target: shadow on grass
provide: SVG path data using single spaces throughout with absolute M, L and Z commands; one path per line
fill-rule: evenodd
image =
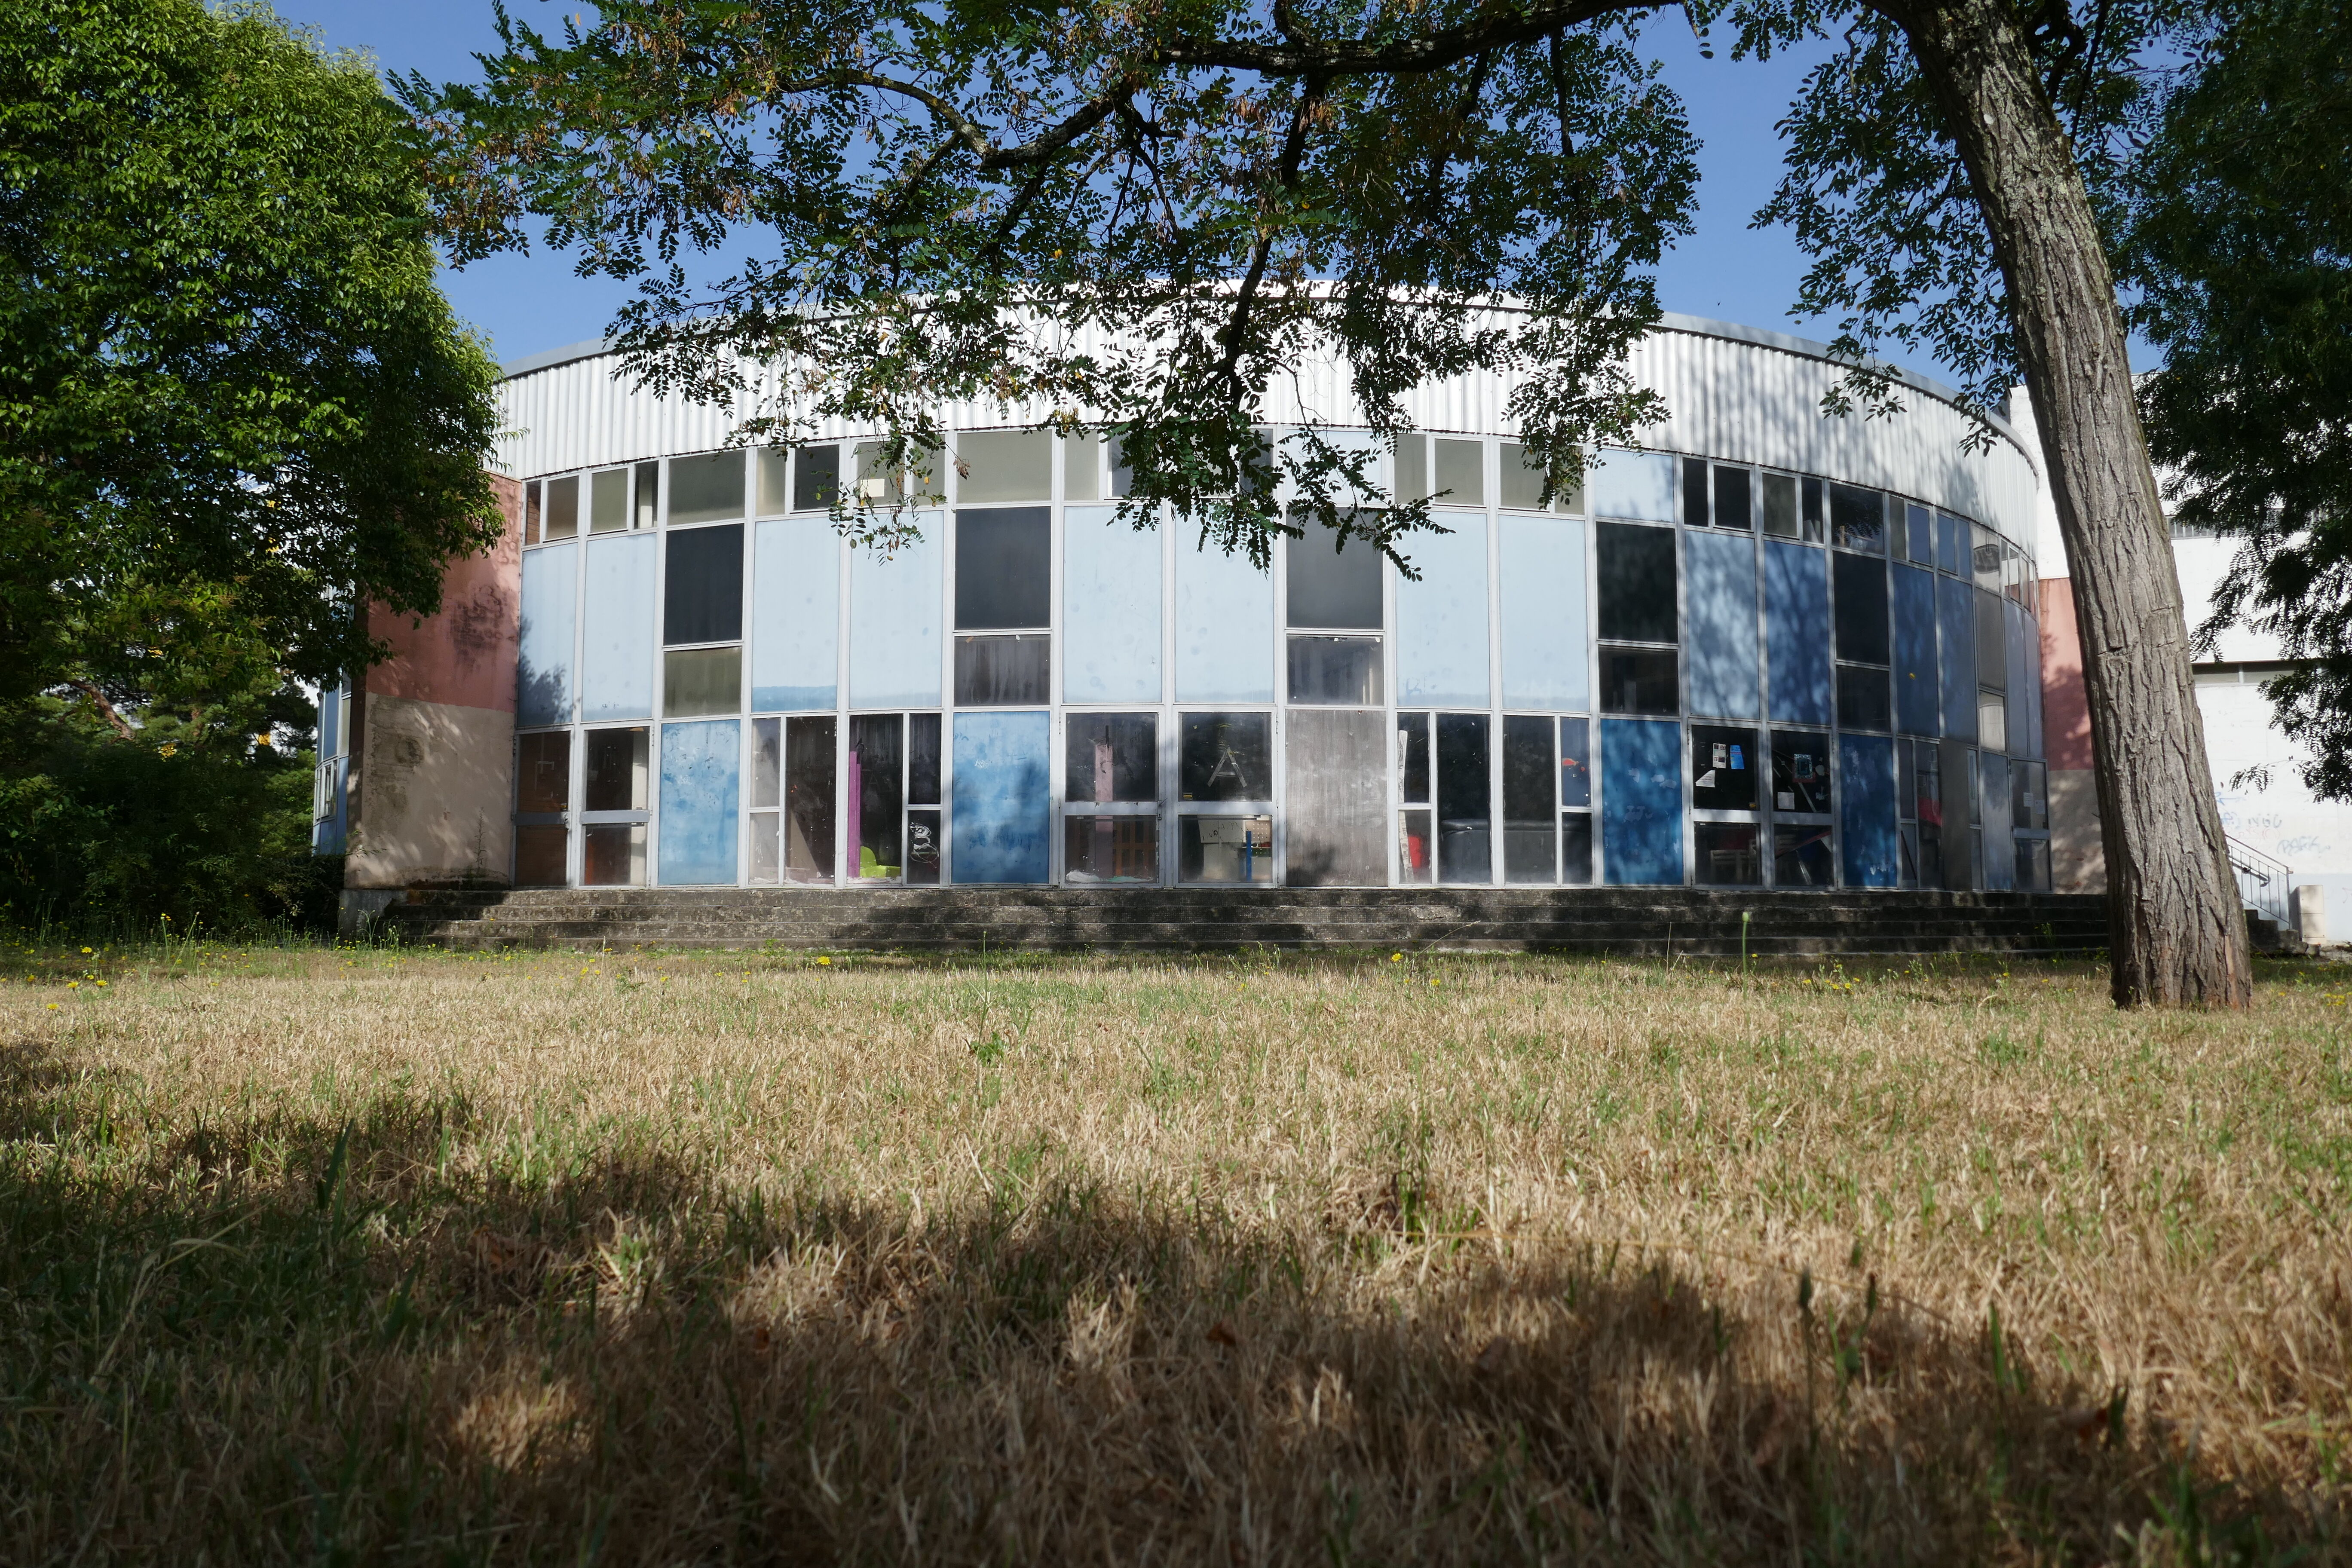
M 2208 1473 L 2158 1424 L 2057 1384 L 1990 1325 L 1949 1325 L 1860 1281 L 1723 1280 L 1685 1258 L 1512 1250 L 1403 1184 L 1344 1202 L 1294 1231 L 1113 1194 L 1039 1146 L 982 1168 L 990 1197 L 947 1211 L 860 1200 L 811 1179 L 767 1192 L 731 1191 L 643 1129 L 484 1124 L 463 1099 L 384 1093 L 332 1120 L 264 1113 L 221 1126 L 139 1117 L 131 1098 L 21 1046 L 0 1055 L 0 1297 L 10 1323 L 0 1481 L 18 1562 L 110 1555 L 234 1562 L 1531 1562 L 1565 1559 L 2261 1561 L 2340 1550 L 2284 1497 Z

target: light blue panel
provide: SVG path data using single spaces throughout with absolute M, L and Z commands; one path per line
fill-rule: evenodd
M 1490 704 L 1486 525 L 1486 513 L 1433 510 L 1434 520 L 1453 533 L 1412 535 L 1404 552 L 1423 577 L 1418 583 L 1399 578 L 1396 584 L 1397 701 L 1400 706 L 1464 706 L 1483 708 Z
M 1980 774 L 1984 889 L 1995 891 L 2014 891 L 2016 884 L 2015 843 L 2013 834 L 2011 762 L 1998 755 L 1982 755 Z
M 1828 725 L 1832 709 L 1830 665 L 1831 626 L 1825 552 L 1815 547 L 1769 541 L 1765 546 L 1767 647 L 1769 659 L 1770 716 L 1776 722 Z
M 647 532 L 588 541 L 585 567 L 582 688 L 583 717 L 587 721 L 648 718 L 653 714 L 656 663 L 656 534 Z
M 1976 716 L 1977 689 L 1974 646 L 1974 604 L 1972 586 L 1963 579 L 1938 578 L 1937 592 L 1943 731 L 1948 738 L 1972 742 L 1977 735 Z
M 1161 538 L 1160 529 L 1139 531 L 1114 521 L 1115 507 L 1066 507 L 1064 524 L 1063 667 L 1066 701 L 1159 703 L 1161 700 Z
M 518 724 L 539 726 L 570 721 L 572 694 L 572 670 L 575 638 L 577 563 L 574 545 L 569 543 L 524 552 L 520 583 Z
M 1598 455 L 1598 462 L 1588 469 L 1586 480 L 1595 517 L 1664 522 L 1678 521 L 1677 459 L 1670 455 L 1603 448 Z
M 1049 715 L 1044 711 L 955 713 L 952 732 L 951 877 L 955 883 L 1045 883 L 1050 877 Z
M 1932 571 L 1897 564 L 1892 568 L 1892 597 L 1895 706 L 1897 727 L 1906 733 L 1932 736 L 1938 733 L 1939 685 L 1936 660 L 1937 624 Z
M 1177 542 L 1175 654 L 1176 698 L 1182 703 L 1269 702 L 1274 700 L 1273 632 L 1275 609 L 1271 573 L 1259 572 L 1245 557 L 1223 553 L 1212 544 L 1193 549 L 1180 531 Z
M 1885 737 L 1842 734 L 1839 738 L 1840 772 L 1836 782 L 1843 879 L 1846 887 L 1897 887 L 1899 869 L 1893 740 Z
M 1692 531 L 1685 534 L 1691 712 L 1698 716 L 1751 719 L 1760 716 L 1756 544 L 1750 537 Z
M 852 547 L 850 571 L 850 699 L 854 708 L 935 707 L 940 704 L 943 607 L 944 524 L 940 513 L 919 514 L 921 537 L 886 558 L 868 547 Z
M 740 720 L 727 720 L 668 724 L 662 728 L 658 835 L 658 881 L 664 885 L 733 885 L 738 878 L 737 838 L 740 796 Z
M 1587 597 L 1585 525 L 1570 521 L 1504 516 L 1499 526 L 1502 679 L 1505 706 L 1580 711 L 1590 707 L 1586 606 Z
M 837 565 L 840 542 L 827 517 L 764 521 L 756 528 L 750 649 L 753 710 L 761 711 L 829 710 L 836 707 L 839 586 Z
M 1611 885 L 1679 885 L 1684 881 L 1681 726 L 1670 721 L 1606 719 L 1601 721 L 1602 831 L 1605 879 Z

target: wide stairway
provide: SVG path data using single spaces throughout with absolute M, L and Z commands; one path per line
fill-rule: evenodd
M 1559 951 L 1626 955 L 1798 955 L 1993 952 L 2081 954 L 2106 948 L 2105 902 L 2096 896 L 1885 891 L 1785 892 L 1709 889 L 1044 889 L 962 888 L 868 889 L 415 889 L 385 909 L 378 931 L 387 938 L 455 947 L 563 947 L 599 950 L 763 946 L 814 951 L 959 952 L 1140 949 L 1193 951 L 1245 947 Z

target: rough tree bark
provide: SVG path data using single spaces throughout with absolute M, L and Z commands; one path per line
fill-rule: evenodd
M 2002 269 L 2070 570 L 2079 620 L 2109 889 L 2114 997 L 2119 1005 L 2201 1004 L 2243 1007 L 2252 1000 L 2248 938 L 2210 780 L 2178 579 L 2133 390 L 2126 338 L 2100 235 L 2066 136 L 2042 88 L 2010 0 L 1878 1 L 1880 9 L 1904 30 L 1959 147 Z

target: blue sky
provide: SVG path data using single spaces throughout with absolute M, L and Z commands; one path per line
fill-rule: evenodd
M 1768 196 L 1780 174 L 1780 147 L 1773 126 L 1785 110 L 1805 68 L 1827 49 L 1759 62 L 1702 58 L 1686 26 L 1670 12 L 1647 35 L 1690 109 L 1694 129 L 1704 143 L 1697 232 L 1670 254 L 1661 270 L 1661 300 L 1668 310 L 1825 338 L 1831 328 L 1789 317 L 1804 259 L 1785 230 L 1751 230 L 1748 218 Z M 596 336 L 628 294 L 625 285 L 575 278 L 566 256 L 544 253 L 495 258 L 445 274 L 444 283 L 459 313 L 490 338 L 495 354 L 503 361 Z M 330 46 L 367 50 L 387 72 L 419 71 L 438 81 L 477 76 L 473 53 L 494 47 L 489 0 L 277 0 L 288 20 L 317 29 Z M 583 9 L 578 0 L 509 0 L 511 13 L 543 31 L 555 31 L 567 13 Z M 1933 376 L 1937 367 L 1922 360 L 1912 367 Z

